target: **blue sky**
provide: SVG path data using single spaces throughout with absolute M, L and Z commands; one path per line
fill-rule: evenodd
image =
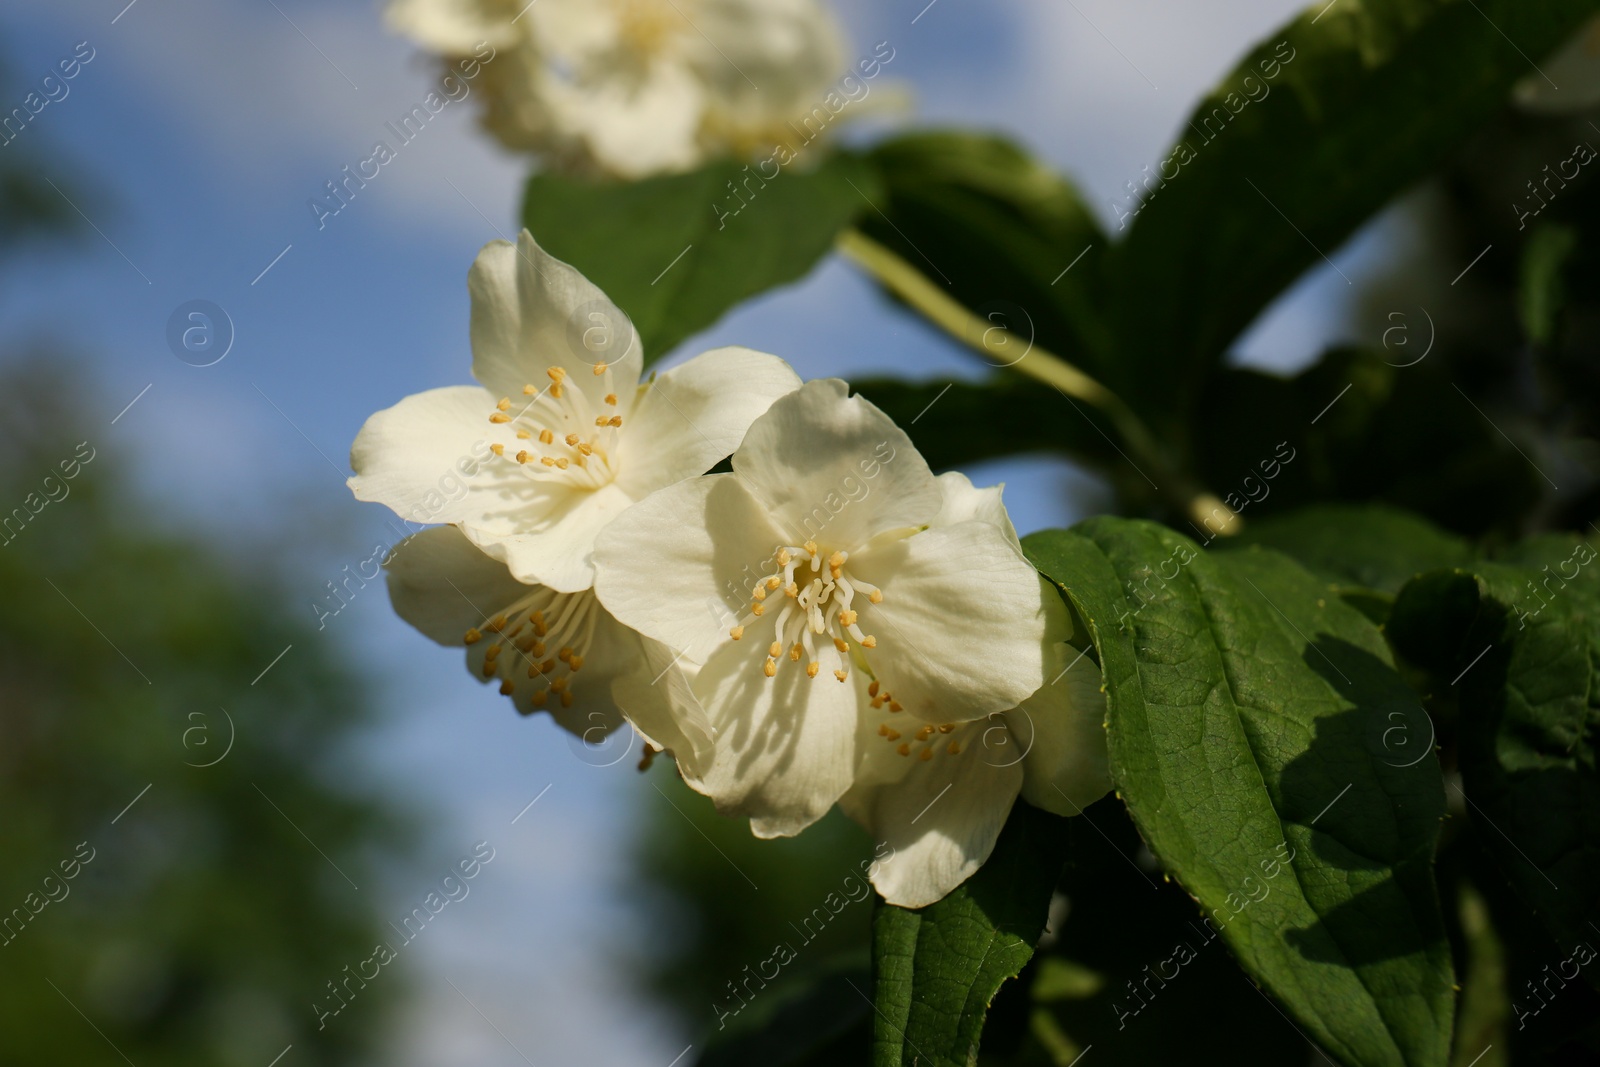
M 383 28 L 376 3 L 296 0 L 11 0 L 0 15 L 7 110 L 83 40 L 96 56 L 22 136 L 62 157 L 74 200 L 94 225 L 77 244 L 9 261 L 0 270 L 0 336 L 49 339 L 84 353 L 92 380 L 62 385 L 98 401 L 85 409 L 83 435 L 133 466 L 169 524 L 211 537 L 244 569 L 261 546 L 295 545 L 291 582 L 311 605 L 326 582 L 388 540 L 382 508 L 354 503 L 344 485 L 349 443 L 367 415 L 414 391 L 468 380 L 466 271 L 481 244 L 512 230 L 525 166 L 476 132 L 473 99 L 452 105 L 321 230 L 306 203 L 427 91 L 431 66 Z M 487 838 L 498 850 L 468 899 L 442 915 L 412 960 L 428 992 L 390 1062 L 507 1064 L 559 1062 L 667 1064 L 691 1040 L 641 1006 L 620 1004 L 599 943 L 647 936 L 617 888 L 641 788 L 628 760 L 606 769 L 580 759 L 548 722 L 519 721 L 502 698 L 468 683 L 456 653 L 437 648 L 397 621 L 375 585 L 329 622 L 324 633 L 372 675 L 386 718 L 365 746 L 371 774 L 404 787 L 437 824 L 423 861 L 370 891 L 393 903 L 424 892 L 436 871 Z M 1164 151 L 1195 97 L 1298 4 L 1271 0 L 1175 4 L 1158 0 L 875 0 L 845 13 L 857 53 L 888 40 L 896 51 L 887 72 L 915 93 L 914 122 L 1000 127 L 1072 175 L 1109 225 L 1111 197 Z M 738 343 L 784 355 L 806 376 L 975 373 L 975 363 L 939 336 L 891 311 L 847 265 L 829 259 L 805 282 L 754 301 L 681 348 L 679 359 L 718 344 Z M 1241 359 L 1285 368 L 1306 361 L 1335 336 L 1349 295 L 1344 280 L 1327 266 L 1305 278 L 1241 345 Z M 982 484 L 1007 481 L 1007 500 L 1022 531 L 1071 522 L 1095 495 L 1095 480 L 1059 462 L 993 463 L 970 473 Z M 200 369 L 175 359 L 165 340 L 169 316 L 196 298 L 224 308 L 237 336 L 223 361 Z M 1333 257 L 1348 274 L 1373 260 L 1376 239 L 1364 237 Z

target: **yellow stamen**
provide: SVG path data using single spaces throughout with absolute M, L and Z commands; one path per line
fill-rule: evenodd
M 528 463 L 531 457 L 530 453 L 525 450 L 519 450 L 515 457 L 517 462 L 520 464 L 524 464 Z
M 561 694 L 561 703 L 563 708 L 570 708 L 574 701 L 574 697 L 571 691 L 563 691 Z
M 477 628 L 470 628 L 465 632 L 464 639 L 465 644 L 470 645 L 475 643 L 482 639 L 482 633 Z
M 878 695 L 880 688 L 880 683 L 875 680 L 869 684 L 868 691 L 869 696 L 875 697 Z
M 752 604 L 750 610 L 752 615 L 759 617 L 764 614 L 764 607 L 761 603 L 757 602 Z
M 553 443 L 554 437 L 553 432 L 547 428 L 542 430 L 539 435 L 539 441 L 543 444 L 548 445 Z
M 789 658 L 795 662 L 799 662 L 803 652 L 803 645 L 800 643 L 796 643 L 789 649 Z M 815 672 L 811 672 L 814 676 Z
M 514 691 L 514 684 L 509 680 L 503 680 L 499 689 L 500 695 L 511 695 Z
M 843 684 L 848 679 L 848 671 L 840 669 L 833 672 L 837 680 Z
M 523 395 L 530 396 L 535 395 L 538 390 L 531 384 L 525 384 L 522 390 Z
M 777 664 L 776 660 L 772 658 L 768 658 L 765 662 L 763 670 L 766 677 L 770 678 L 774 677 L 777 671 Z
M 494 424 L 500 424 L 509 423 L 511 420 L 510 416 L 504 414 L 497 411 L 489 417 L 489 421 Z
M 737 625 L 731 628 L 730 634 L 731 639 L 736 641 L 742 639 L 745 628 L 741 625 Z
M 608 364 L 601 362 L 593 366 L 593 374 L 596 376 L 602 376 L 607 369 Z
M 855 611 L 846 609 L 840 612 L 839 618 L 840 624 L 846 627 L 856 624 L 859 615 Z
M 535 707 L 542 706 L 547 702 L 548 696 L 548 691 L 542 689 L 534 692 L 531 701 Z
M 618 398 L 616 394 L 608 394 L 604 397 L 604 401 L 607 405 L 614 406 L 618 405 Z
M 947 752 L 951 755 L 956 755 L 960 753 L 961 749 L 960 741 L 951 741 L 947 747 Z
M 564 439 L 567 445 L 572 446 L 577 445 L 580 439 L 576 433 L 569 433 Z
M 553 382 L 558 383 L 562 382 L 566 376 L 566 372 L 564 368 L 558 367 L 547 368 L 547 374 Z
M 770 657 L 775 659 L 782 654 L 782 645 L 778 642 L 774 640 L 769 647 L 768 653 Z
M 813 661 L 807 664 L 806 670 L 807 676 L 814 679 L 820 671 L 820 663 Z
M 923 761 L 931 760 L 933 753 L 932 747 L 921 750 L 918 758 Z
M 511 406 L 511 402 L 509 398 L 503 397 L 498 401 L 497 406 L 498 410 L 502 412 L 508 412 Z
M 874 590 L 868 597 L 870 603 L 877 604 L 881 603 L 884 598 L 880 590 Z
M 903 743 L 898 746 L 896 751 L 902 756 L 910 756 L 910 748 L 909 743 Z
M 532 432 L 525 430 L 519 430 L 516 434 L 517 438 L 521 440 L 528 440 L 532 438 Z
M 875 649 L 877 646 L 877 641 L 874 635 L 867 635 L 861 643 L 863 648 L 870 649 Z

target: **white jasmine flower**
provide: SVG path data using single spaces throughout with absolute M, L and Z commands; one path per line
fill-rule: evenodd
M 640 339 L 624 315 L 575 269 L 545 254 L 524 230 L 517 246 L 498 240 L 484 247 L 469 275 L 473 373 L 481 385 L 449 387 L 417 394 L 369 418 L 352 447 L 352 488 L 357 498 L 382 502 L 413 522 L 454 524 L 474 544 L 507 567 L 513 579 L 564 593 L 586 591 L 593 581 L 592 549 L 596 533 L 629 505 L 661 487 L 702 473 L 735 449 L 752 421 L 800 379 L 778 358 L 739 348 L 714 349 L 642 384 Z
M 597 596 L 623 623 L 703 664 L 686 687 L 717 738 L 712 760 L 679 759 L 685 778 L 728 812 L 749 815 L 758 836 L 795 834 L 827 811 L 852 785 L 863 750 L 862 721 L 882 713 L 958 725 L 1015 708 L 1049 680 L 1045 640 L 1050 613 L 1063 611 L 1058 597 L 1042 598 L 1040 577 L 1021 554 L 1013 532 L 987 514 L 947 515 L 941 486 L 905 435 L 889 418 L 838 380 L 823 379 L 781 398 L 754 424 L 733 459 L 733 472 L 679 483 L 638 503 L 603 532 L 596 546 Z
M 1065 642 L 1071 635 L 1071 621 L 1055 587 L 1039 577 L 1039 595 L 1048 621 L 1043 640 L 1048 663 L 1046 684 L 1015 708 L 971 722 L 932 722 L 913 714 L 892 712 L 876 683 L 867 691 L 873 698 L 860 723 L 862 758 L 855 784 L 841 800 L 841 808 L 894 851 L 889 859 L 874 866 L 870 880 L 889 903 L 918 908 L 941 899 L 977 871 L 988 858 L 1018 794 L 1034 805 L 1063 816 L 1076 815 L 1111 789 L 1104 726 L 1105 699 L 1098 665 Z M 939 478 L 946 502 L 932 528 L 975 519 L 1005 530 L 1015 545 L 1015 535 L 996 488 L 976 490 L 962 474 L 950 473 Z
M 468 670 L 484 684 L 494 680 L 524 716 L 547 710 L 561 726 L 593 745 L 622 723 L 615 703 L 626 697 L 633 725 L 651 746 L 685 753 L 688 760 L 710 751 L 710 732 L 695 720 L 672 712 L 665 689 L 648 683 L 672 662 L 666 649 L 618 623 L 597 601 L 592 591 L 565 593 L 516 581 L 504 565 L 488 557 L 451 526 L 427 528 L 398 545 L 386 567 L 389 592 L 397 614 L 441 645 L 466 648 Z
M 465 56 L 475 43 L 487 40 L 498 52 L 485 71 L 490 107 L 484 122 L 509 147 L 540 152 L 567 169 L 596 170 L 631 178 L 692 168 L 710 158 L 745 152 L 810 111 L 844 69 L 841 33 L 819 0 L 541 0 L 529 6 L 522 0 L 394 0 L 389 15 L 392 25 L 447 57 Z

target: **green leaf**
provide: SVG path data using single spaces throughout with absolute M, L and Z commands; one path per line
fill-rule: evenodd
M 1384 505 L 1320 504 L 1245 525 L 1238 537 L 1220 544 L 1232 549 L 1256 545 L 1281 551 L 1330 584 L 1341 595 L 1365 591 L 1393 596 L 1413 577 L 1430 570 L 1467 565 L 1475 556 L 1469 543 L 1443 531 L 1414 514 Z
M 1109 359 L 1110 341 L 1101 311 L 1105 303 L 1102 267 L 1107 239 L 1072 184 L 1011 143 L 995 136 L 954 131 L 912 133 L 878 146 L 868 157 L 880 174 L 885 196 L 861 217 L 860 228 L 928 276 L 981 318 L 1005 327 L 1093 373 Z
M 1428 342 L 1426 323 L 1407 325 L 1411 338 L 1402 346 L 1400 332 L 1390 333 L 1391 349 L 1340 349 L 1329 352 L 1319 363 L 1291 379 L 1251 370 L 1226 370 L 1213 375 L 1203 396 L 1204 432 L 1197 436 L 1195 461 L 1206 486 L 1241 513 L 1245 530 L 1262 517 L 1328 501 L 1380 501 L 1415 512 L 1444 528 L 1471 534 L 1515 528 L 1541 499 L 1542 477 L 1438 366 L 1439 358 L 1421 359 Z
M 940 380 L 914 383 L 892 378 L 855 380 L 851 387 L 878 406 L 906 430 L 930 466 L 938 470 L 1024 452 L 1066 452 L 1093 463 L 1108 464 L 1121 459 L 1109 443 L 1118 431 L 1098 410 L 1087 404 L 1072 402 L 1054 390 L 1020 375 L 1003 375 L 987 381 Z
M 1308 267 L 1319 264 L 1388 201 L 1446 162 L 1470 136 L 1505 107 L 1512 83 L 1574 33 L 1599 5 L 1593 0 L 1345 0 L 1312 6 L 1250 53 L 1197 107 L 1172 153 L 1146 175 L 1129 176 L 1149 189 L 1128 238 L 1118 247 L 1110 268 L 1117 300 L 1113 326 L 1124 361 L 1112 386 L 1147 414 L 1179 414 L 1237 335 Z M 1135 204 L 1117 208 L 1131 217 Z
M 1066 852 L 1066 821 L 1017 801 L 988 862 L 963 885 L 937 903 L 915 911 L 880 903 L 874 919 L 873 943 L 875 1020 L 873 1042 L 873 1067 L 966 1067 L 975 1061 L 985 1016 L 1002 984 L 1018 974 L 1031 957 L 1046 920 L 1050 898 Z
M 1456 695 L 1460 709 L 1460 764 L 1468 806 L 1484 845 L 1563 950 L 1600 936 L 1600 779 L 1596 769 L 1596 742 L 1600 735 L 1600 560 L 1591 544 L 1569 537 L 1549 537 L 1519 545 L 1499 562 L 1477 563 L 1469 570 L 1435 572 L 1408 583 L 1397 600 L 1388 628 L 1398 651 L 1434 672 L 1439 693 Z M 1600 985 L 1600 978 L 1585 969 L 1591 983 Z
M 528 183 L 523 208 L 524 223 L 546 251 L 578 268 L 632 319 L 642 338 L 647 363 L 660 358 L 691 334 L 709 327 L 740 301 L 802 277 L 832 248 L 835 237 L 878 195 L 874 171 L 853 157 L 835 154 L 811 171 L 784 169 L 768 181 L 749 167 L 723 161 L 690 173 L 630 182 L 593 182 L 546 173 L 536 174 Z
M 1518 282 L 1518 311 L 1525 333 L 1535 344 L 1546 345 L 1554 339 L 1559 318 L 1567 302 L 1565 271 L 1578 246 L 1577 229 L 1567 225 L 1541 224 L 1535 227 L 1524 247 Z
M 1430 757 L 1403 764 L 1385 746 L 1395 728 L 1420 715 L 1376 627 L 1293 561 L 1263 549 L 1207 555 L 1181 535 L 1146 522 L 1096 518 L 1074 529 L 1033 535 L 1024 543 L 1036 565 L 1061 586 L 1084 618 L 1105 672 L 1111 764 L 1116 785 L 1149 849 L 1201 905 L 1207 926 L 1315 1041 L 1347 1064 L 1440 1067 L 1447 1056 L 1453 1007 L 1451 963 L 1430 865 L 1444 806 L 1439 765 Z

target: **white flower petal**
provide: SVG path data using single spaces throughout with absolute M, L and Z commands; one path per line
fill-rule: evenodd
M 597 534 L 632 505 L 634 499 L 614 484 L 595 490 L 555 487 L 525 501 L 521 507 L 462 523 L 463 532 L 486 553 L 504 562 L 517 578 L 531 584 L 544 584 L 564 593 L 591 588 L 594 580 L 593 550 Z
M 932 758 L 921 759 L 922 743 L 913 747 L 911 756 L 901 756 L 892 744 L 866 742 L 861 780 L 841 802 L 841 807 L 878 840 L 893 848 L 891 856 L 874 864 L 870 880 L 889 903 L 916 909 L 938 901 L 976 872 L 990 855 L 1023 781 L 1021 764 L 991 757 L 978 742 L 987 724 L 971 723 L 950 735 L 934 734 Z M 953 743 L 960 749 L 953 755 L 947 748 Z
M 760 649 L 730 642 L 713 654 L 694 679 L 693 688 L 706 710 L 717 740 L 714 763 L 703 776 L 689 783 L 715 800 L 720 812 L 751 817 L 763 836 L 792 836 L 822 817 L 850 786 L 856 764 L 859 689 L 855 677 L 842 685 L 829 675 L 810 679 L 800 665 L 787 662 L 773 679 L 763 675 Z
M 488 417 L 494 410 L 494 397 L 478 386 L 455 386 L 415 394 L 367 419 L 351 448 L 351 462 L 355 475 L 347 481 L 357 499 L 384 503 L 406 520 L 417 523 L 482 522 L 488 514 L 515 506 L 518 479 L 507 479 L 492 461 Z
M 600 534 L 595 545 L 596 593 L 611 612 L 626 624 L 702 663 L 717 647 L 731 641 L 729 630 L 748 613 L 751 589 L 766 571 L 782 536 L 762 506 L 734 475 L 722 474 L 688 480 L 658 491 L 627 510 Z M 747 654 L 754 657 L 757 651 L 746 642 Z
M 619 481 L 636 499 L 681 480 L 702 474 L 737 448 L 754 420 L 767 411 L 775 400 L 799 388 L 802 383 L 791 367 L 779 358 L 736 346 L 708 351 L 667 372 L 645 387 L 624 427 L 619 462 Z
M 673 756 L 686 780 L 698 780 L 709 768 L 714 755 L 714 733 L 705 712 L 690 685 L 698 667 L 659 642 L 634 634 L 645 652 L 645 670 L 633 672 L 617 681 L 612 689 L 618 705 L 644 739 Z
M 504 241 L 492 241 L 482 249 L 469 274 L 474 377 L 497 396 L 520 397 L 526 384 L 542 390 L 551 384 L 547 371 L 560 367 L 578 387 L 597 397 L 607 391 L 593 371 L 598 364 L 608 364 L 614 393 L 631 395 L 642 369 L 642 345 L 631 322 L 598 287 L 589 282 L 577 269 L 545 253 L 525 229 L 514 246 Z
M 455 527 L 443 526 L 424 530 L 397 544 L 385 565 L 388 589 L 396 614 L 425 635 L 445 646 L 463 646 L 465 633 L 524 596 L 528 589 L 512 577 L 504 565 L 479 552 Z
M 564 84 L 553 90 L 555 104 L 564 117 L 566 129 L 583 140 L 596 160 L 606 169 L 622 177 L 636 179 L 656 173 L 689 170 L 700 160 L 697 139 L 706 97 L 702 84 L 688 68 L 669 60 L 659 59 L 633 71 L 632 79 L 612 77 L 586 85 Z
M 1065 816 L 1075 816 L 1111 790 L 1105 725 L 1106 699 L 1101 687 L 1101 668 L 1086 654 L 1081 654 L 1067 645 L 1061 645 L 1054 658 L 1059 661 L 1050 681 L 1006 717 L 1019 744 L 1027 751 L 1022 796 L 1035 806 Z
M 937 479 L 942 497 L 941 509 L 930 525 L 934 527 L 950 526 L 965 521 L 981 521 L 1000 528 L 1020 552 L 1020 541 L 1002 501 L 1003 485 L 977 489 L 964 473 L 951 471 L 939 475 Z
M 864 579 L 883 590 L 883 602 L 861 607 L 860 626 L 878 639 L 869 659 L 875 676 L 903 707 L 933 722 L 967 721 L 1016 706 L 1043 685 L 1046 625 L 1063 638 L 1069 633 L 1058 595 L 1045 596 L 1038 574 L 1013 546 L 1003 530 L 984 522 L 963 522 L 880 545 L 849 560 L 850 576 Z

